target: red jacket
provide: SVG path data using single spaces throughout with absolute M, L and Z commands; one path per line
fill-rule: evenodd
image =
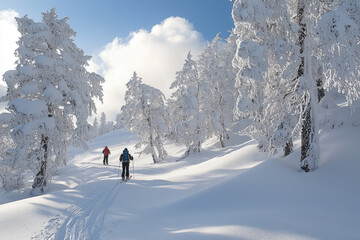
M 111 154 L 109 149 L 108 149 L 106 146 L 102 152 L 105 156 L 109 156 L 107 155 Z

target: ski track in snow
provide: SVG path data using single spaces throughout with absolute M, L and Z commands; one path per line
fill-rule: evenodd
M 39 235 L 33 238 L 33 240 L 41 240 L 45 239 L 48 240 L 81 239 L 101 239 L 101 234 L 104 225 L 104 221 L 108 211 L 108 207 L 111 206 L 118 194 L 121 188 L 121 183 L 117 180 L 110 191 L 109 188 L 105 188 L 100 195 L 89 200 L 81 200 L 78 205 L 73 205 L 63 212 L 48 221 L 48 225 L 44 227 L 45 230 Z

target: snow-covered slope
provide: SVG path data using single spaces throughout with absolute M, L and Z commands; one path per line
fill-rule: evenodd
M 360 128 L 343 128 L 322 134 L 321 143 L 322 154 L 319 168 L 313 172 L 306 173 L 299 171 L 299 151 L 286 158 L 274 158 L 268 159 L 266 155 L 257 151 L 255 143 L 244 138 L 236 137 L 232 145 L 224 149 L 219 148 L 215 141 L 209 141 L 201 153 L 179 160 L 185 148 L 170 144 L 166 145 L 170 157 L 164 162 L 155 165 L 149 156 L 137 156 L 134 146 L 138 140 L 136 136 L 121 130 L 99 137 L 89 144 L 89 150 L 70 149 L 68 156 L 70 160 L 68 165 L 59 171 L 47 194 L 29 197 L 30 189 L 25 189 L 22 193 L 6 191 L 0 192 L 0 239 L 189 239 L 357 239 L 360 235 L 360 193 L 359 189 L 360 177 L 357 170 L 360 168 L 359 153 Z M 135 166 L 131 165 L 131 173 L 135 174 L 128 183 L 119 183 L 119 156 L 125 146 L 135 157 Z M 101 151 L 106 144 L 112 153 L 109 159 L 110 166 L 103 166 Z

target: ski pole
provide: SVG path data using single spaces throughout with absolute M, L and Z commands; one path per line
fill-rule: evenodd
M 118 175 L 118 179 L 120 175 L 119 176 L 120 168 L 120 162 L 119 160 L 119 164 Z
M 135 180 L 134 169 L 134 160 L 132 160 L 133 162 L 133 177 Z

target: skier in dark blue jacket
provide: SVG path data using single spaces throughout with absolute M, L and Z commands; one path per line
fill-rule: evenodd
M 120 162 L 122 162 L 122 179 L 125 180 L 125 176 L 126 176 L 126 180 L 130 179 L 129 178 L 129 166 L 130 160 L 133 160 L 133 158 L 130 154 L 127 148 L 126 147 L 123 151 L 123 152 L 120 157 Z

